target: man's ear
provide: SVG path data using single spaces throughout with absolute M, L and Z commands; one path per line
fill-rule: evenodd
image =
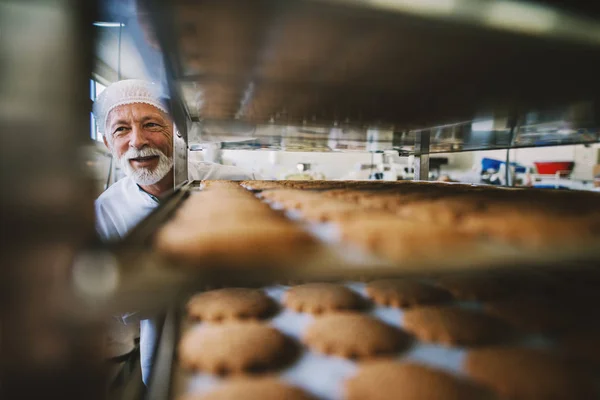
M 108 149 L 110 151 L 112 151 L 111 147 L 110 147 L 105 134 L 102 134 L 103 140 L 103 141 L 105 145 Z

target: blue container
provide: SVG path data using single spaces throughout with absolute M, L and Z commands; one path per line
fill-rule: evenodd
M 482 170 L 485 171 L 492 169 L 497 171 L 500 167 L 503 162 L 501 161 L 489 158 L 483 158 L 481 161 Z
M 483 158 L 481 161 L 482 170 L 487 171 L 488 169 L 492 169 L 498 171 L 501 165 L 505 164 L 505 161 L 502 161 L 489 158 Z M 511 161 L 510 165 L 515 168 L 515 173 L 526 173 L 526 167 Z

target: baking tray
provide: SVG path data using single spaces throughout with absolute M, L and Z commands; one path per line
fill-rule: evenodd
M 204 265 L 200 268 L 179 265 L 163 258 L 152 249 L 152 238 L 157 229 L 166 222 L 192 191 L 201 190 L 201 182 L 193 181 L 182 186 L 169 195 L 159 206 L 121 241 L 112 247 L 120 272 L 120 283 L 111 300 L 115 308 L 128 310 L 135 309 L 150 313 L 162 312 L 175 301 L 205 285 L 259 287 L 293 281 L 341 281 L 412 276 L 440 272 L 463 272 L 527 267 L 534 268 L 544 268 L 567 262 L 586 261 L 600 265 L 600 246 L 583 246 L 552 248 L 535 251 L 527 251 L 510 246 L 482 244 L 472 247 L 470 251 L 441 259 L 411 260 L 399 265 L 364 252 L 350 245 L 339 243 L 335 226 L 327 223 L 322 224 L 306 223 L 294 212 L 284 213 L 321 240 L 321 245 L 302 258 L 286 261 L 286 268 L 241 268 L 235 265 Z M 273 203 L 272 208 L 278 209 L 278 205 Z
M 181 336 L 185 331 L 203 323 L 189 321 L 185 316 L 185 312 L 180 306 L 173 309 L 167 317 L 155 360 L 153 379 L 151 381 L 148 400 L 157 400 L 176 399 L 184 393 L 205 393 L 219 386 L 226 377 L 186 370 L 177 363 L 176 349 Z M 356 372 L 359 364 L 355 361 L 314 352 L 303 346 L 299 356 L 293 364 L 274 373 L 279 378 L 303 389 L 320 399 L 342 399 L 344 381 Z M 450 347 L 432 343 L 423 342 L 415 339 L 410 347 L 390 357 L 394 360 L 415 362 L 448 372 L 456 376 L 467 377 L 463 366 L 468 347 Z M 265 292 L 280 305 L 280 311 L 266 322 L 300 344 L 303 332 L 315 318 L 310 314 L 297 312 L 284 308 L 281 301 L 284 294 L 290 287 L 282 285 L 276 285 L 264 288 Z M 502 343 L 537 349 L 551 349 L 555 346 L 552 337 L 541 334 L 523 334 L 516 338 Z M 363 312 L 393 326 L 402 328 L 403 309 L 374 305 Z M 478 302 L 454 301 L 452 304 L 465 309 L 482 310 L 482 303 Z M 347 282 L 343 284 L 366 298 L 365 284 L 360 282 Z

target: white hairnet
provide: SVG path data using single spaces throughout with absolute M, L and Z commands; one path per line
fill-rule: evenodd
M 104 134 L 106 127 L 108 114 L 116 107 L 127 104 L 144 103 L 151 105 L 164 112 L 168 113 L 165 101 L 161 97 L 161 92 L 159 86 L 147 81 L 136 79 L 129 79 L 116 82 L 107 87 L 98 97 L 94 103 L 93 107 L 93 111 L 99 131 Z

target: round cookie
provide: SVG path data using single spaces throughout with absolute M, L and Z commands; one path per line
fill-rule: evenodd
M 576 399 L 591 399 L 598 398 L 600 392 L 593 375 L 588 370 L 550 354 L 530 349 L 516 348 L 489 348 L 470 351 L 467 356 L 465 368 L 468 374 L 478 382 L 492 388 L 503 398 L 514 400 Z
M 443 303 L 452 299 L 450 293 L 442 289 L 413 280 L 405 279 L 386 279 L 371 282 L 366 285 L 366 293 L 377 304 L 399 308 L 411 307 L 417 305 Z
M 411 203 L 398 207 L 396 213 L 401 217 L 418 221 L 425 223 L 448 226 L 455 226 L 465 215 L 477 213 L 484 208 L 484 204 L 482 200 L 471 196 L 456 196 L 456 197 L 427 200 Z
M 241 288 L 224 288 L 205 292 L 194 295 L 187 303 L 187 312 L 190 317 L 198 320 L 210 322 L 217 322 L 231 320 L 254 319 L 263 318 L 269 316 L 276 308 L 274 301 L 260 290 Z
M 457 300 L 472 301 L 478 301 L 495 300 L 503 297 L 510 293 L 510 288 L 507 287 L 504 282 L 495 277 L 487 276 L 448 276 L 437 279 L 437 284 L 451 293 Z
M 458 256 L 465 251 L 472 251 L 474 243 L 479 243 L 477 239 L 448 227 L 441 227 L 429 225 L 423 225 L 416 222 L 388 215 L 384 213 L 365 212 L 361 215 L 347 220 L 340 221 L 338 225 L 341 241 L 357 247 L 365 251 L 373 253 L 388 260 L 405 263 L 411 260 L 417 260 L 421 262 L 425 260 L 433 261 L 454 256 Z
M 228 380 L 213 391 L 199 395 L 195 394 L 183 396 L 180 400 L 235 400 L 239 399 L 254 400 L 314 400 L 315 398 L 309 395 L 301 389 L 287 384 L 280 380 L 273 378 L 258 378 L 254 379 L 234 379 Z
M 200 266 L 220 264 L 228 266 L 242 266 L 248 268 L 256 265 L 273 267 L 280 266 L 283 261 L 303 256 L 315 243 L 315 239 L 309 234 L 293 224 L 284 220 L 278 221 L 252 221 L 245 224 L 243 215 L 239 215 L 237 221 L 232 220 L 225 224 L 221 223 L 209 227 L 201 226 L 191 226 L 185 223 L 179 223 L 174 220 L 169 222 L 158 231 L 155 238 L 155 245 L 157 250 L 166 257 L 191 266 Z
M 397 399 L 408 400 L 490 400 L 495 397 L 486 389 L 476 384 L 454 377 L 448 373 L 413 363 L 401 363 L 390 361 L 364 363 L 354 377 L 346 381 L 346 399 L 351 400 L 393 400 Z
M 404 313 L 403 327 L 408 331 L 423 341 L 439 343 L 450 346 L 463 345 L 476 345 L 494 343 L 511 336 L 511 329 L 507 324 L 500 320 L 480 312 L 448 306 L 444 307 L 419 307 L 408 310 Z
M 372 213 L 376 211 L 363 208 L 357 205 L 343 201 L 339 201 L 326 199 L 319 199 L 317 204 L 315 204 L 302 208 L 302 217 L 308 221 L 320 223 L 327 222 L 332 222 L 343 221 L 354 218 L 358 215 L 365 213 Z
M 497 240 L 521 247 L 533 249 L 551 248 L 557 245 L 561 246 L 572 247 L 582 243 L 588 243 L 597 238 L 598 232 L 593 219 L 585 216 L 560 216 L 554 215 L 552 219 L 547 216 L 551 213 L 538 213 L 522 209 L 518 211 L 512 206 L 510 212 L 497 211 L 490 214 L 467 217 L 461 225 L 461 230 L 475 234 L 484 235 Z
M 334 311 L 360 309 L 364 304 L 362 297 L 350 289 L 340 284 L 324 283 L 310 283 L 292 287 L 285 293 L 283 302 L 286 307 L 298 312 L 306 312 L 314 314 L 319 314 Z
M 334 313 L 320 317 L 306 330 L 303 340 L 306 345 L 322 353 L 348 358 L 357 358 L 361 359 L 395 353 L 407 347 L 410 342 L 410 336 L 397 329 L 369 316 L 356 313 Z
M 295 344 L 277 330 L 265 324 L 251 321 L 247 322 L 232 322 L 216 325 L 199 326 L 185 333 L 179 345 L 179 359 L 184 367 L 216 374 L 240 374 L 244 372 L 257 372 L 273 369 L 284 365 L 293 359 L 297 351 Z

